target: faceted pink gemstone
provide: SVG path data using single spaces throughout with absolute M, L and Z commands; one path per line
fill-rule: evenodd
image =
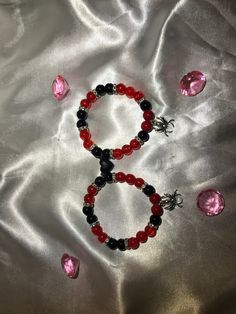
M 186 96 L 194 96 L 198 94 L 204 89 L 206 82 L 206 76 L 202 73 L 199 71 L 193 71 L 189 73 L 185 75 L 184 75 L 180 82 L 180 89 L 182 94 Z
M 202 211 L 208 216 L 214 216 L 219 214 L 224 210 L 225 204 L 224 198 L 222 194 L 218 191 L 213 189 L 208 189 L 208 190 L 201 191 L 197 197 L 197 204 L 198 208 Z
M 52 84 L 52 91 L 55 98 L 59 101 L 63 99 L 66 96 L 70 89 L 69 86 L 68 82 L 60 75 L 58 75 L 55 79 Z
M 79 264 L 80 264 L 79 260 L 75 257 L 68 255 L 70 254 L 64 253 L 61 259 L 61 263 L 63 270 L 67 275 L 69 277 L 73 279 L 77 278 L 78 277 L 79 269 Z

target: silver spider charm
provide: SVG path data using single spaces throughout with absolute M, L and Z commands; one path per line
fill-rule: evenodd
M 164 133 L 167 137 L 168 135 L 168 134 L 173 132 L 173 130 L 169 130 L 170 126 L 172 128 L 174 128 L 174 123 L 172 123 L 176 120 L 172 119 L 168 121 L 163 117 L 156 117 L 153 122 L 153 127 L 156 132 Z
M 175 207 L 183 207 L 183 199 L 181 194 L 176 190 L 174 190 L 176 191 L 172 194 L 165 193 L 164 196 L 161 197 L 160 205 L 166 210 L 167 210 L 171 211 L 175 209 Z

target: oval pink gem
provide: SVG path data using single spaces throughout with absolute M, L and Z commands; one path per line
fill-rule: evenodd
M 208 216 L 214 216 L 219 214 L 224 210 L 225 204 L 224 198 L 222 194 L 220 192 L 213 189 L 208 189 L 208 190 L 201 191 L 197 197 L 197 204 L 198 208 L 202 211 Z
M 78 277 L 79 269 L 79 264 L 80 264 L 79 260 L 75 257 L 68 255 L 70 254 L 64 253 L 61 259 L 61 263 L 63 271 L 65 272 L 67 276 L 73 279 L 77 278 Z
M 180 89 L 182 94 L 186 96 L 194 96 L 198 94 L 204 89 L 206 82 L 206 76 L 202 73 L 199 71 L 193 71 L 189 73 L 185 75 L 184 75 L 180 82 Z
M 68 82 L 62 77 L 64 76 L 58 75 L 55 79 L 52 84 L 52 91 L 55 98 L 60 101 L 61 100 L 66 96 L 70 89 L 69 86 Z

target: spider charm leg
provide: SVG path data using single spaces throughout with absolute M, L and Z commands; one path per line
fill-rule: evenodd
M 174 119 L 169 120 L 169 121 L 167 120 L 163 117 L 156 117 L 153 122 L 153 127 L 156 132 L 163 133 L 167 136 L 168 136 L 168 134 L 173 132 L 173 129 L 169 130 L 169 128 L 174 128 Z
M 181 194 L 176 190 L 174 190 L 176 191 L 172 194 L 165 193 L 164 196 L 161 197 L 161 200 L 160 205 L 166 210 L 172 211 L 173 210 L 177 207 L 183 208 L 183 199 Z

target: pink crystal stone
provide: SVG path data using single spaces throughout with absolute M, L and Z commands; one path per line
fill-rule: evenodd
M 77 278 L 78 277 L 79 269 L 79 264 L 80 264 L 79 260 L 75 257 L 68 255 L 70 254 L 64 253 L 61 259 L 61 263 L 63 271 L 65 272 L 67 276 L 73 279 Z
M 202 73 L 199 71 L 193 71 L 189 73 L 185 75 L 184 75 L 180 82 L 180 89 L 182 94 L 186 96 L 194 96 L 198 94 L 204 89 L 206 82 L 206 76 Z
M 55 98 L 59 101 L 63 99 L 67 94 L 69 91 L 70 90 L 69 85 L 65 78 L 62 77 L 64 76 L 58 75 L 55 79 L 52 84 L 52 91 Z
M 199 193 L 197 197 L 197 204 L 198 208 L 202 211 L 208 216 L 215 216 L 219 214 L 224 210 L 225 204 L 224 198 L 222 194 L 218 191 L 213 189 L 207 189 L 209 190 L 204 190 Z

